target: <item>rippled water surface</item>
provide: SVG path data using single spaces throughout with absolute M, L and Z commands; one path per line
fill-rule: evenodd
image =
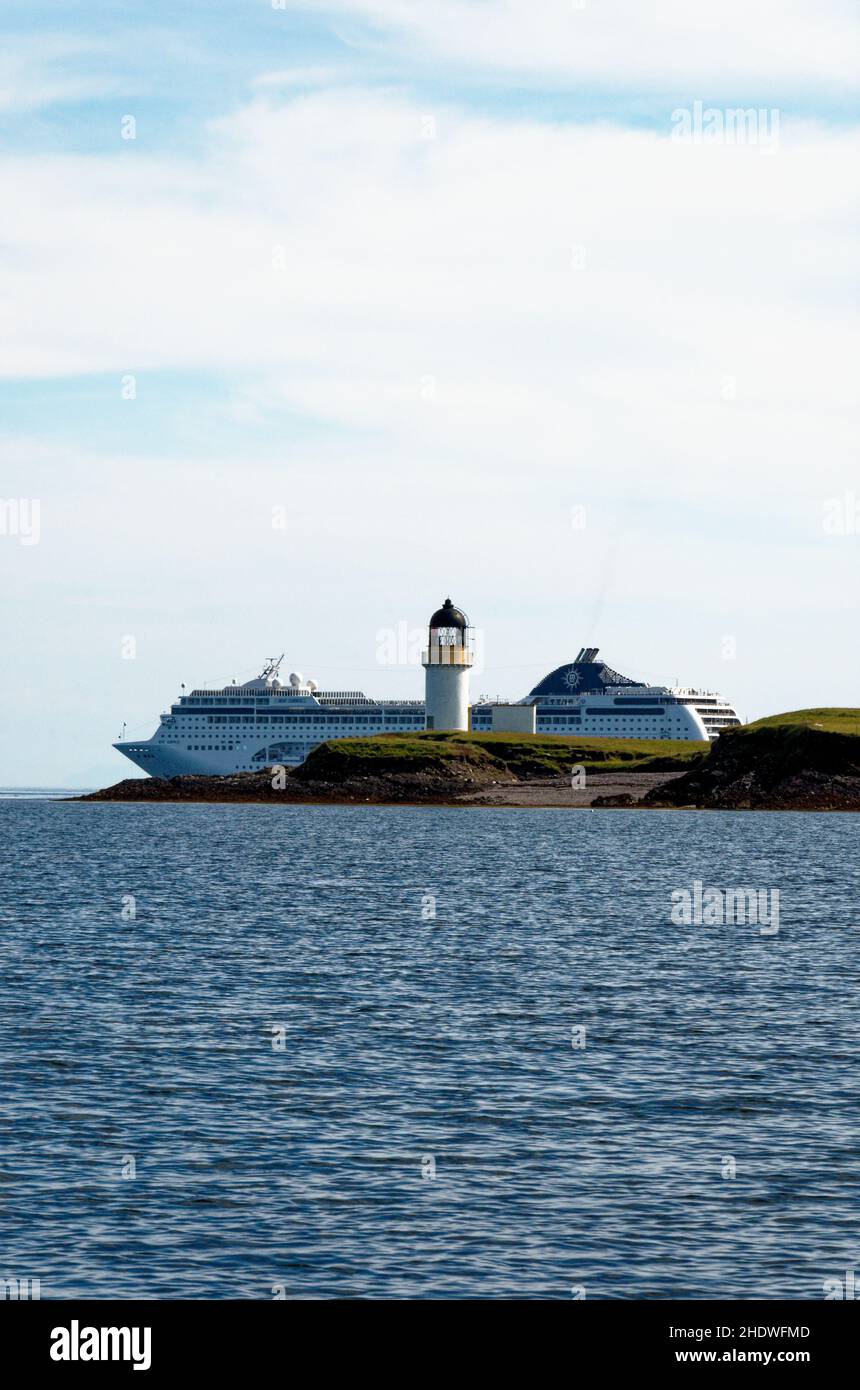
M 858 1138 L 860 890 L 857 819 L 847 815 L 71 804 L 0 802 L 5 867 L 0 886 L 0 1277 L 41 1278 L 43 1297 L 154 1297 L 390 1296 L 559 1297 L 582 1285 L 588 1298 L 820 1298 L 823 1280 L 860 1265 L 860 1142 Z M 780 889 L 779 933 L 764 936 L 757 925 L 679 926 L 670 922 L 671 894 L 700 880 L 707 886 Z

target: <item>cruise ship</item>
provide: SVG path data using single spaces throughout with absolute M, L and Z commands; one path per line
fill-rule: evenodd
M 424 700 L 375 701 L 359 691 L 321 691 L 313 681 L 293 672 L 283 684 L 277 676 L 283 656 L 269 661 L 259 676 L 248 682 L 216 688 L 198 688 L 184 694 L 161 716 L 158 730 L 146 741 L 119 741 L 112 746 L 154 777 L 168 778 L 186 774 L 219 775 L 277 765 L 300 765 L 314 747 L 328 739 L 424 730 L 426 725 Z
M 537 733 L 681 740 L 716 739 L 721 729 L 741 723 L 733 706 L 716 692 L 645 684 L 621 675 L 598 659 L 599 648 L 582 648 L 574 661 L 560 666 L 543 678 L 519 704 L 536 705 L 535 725 Z M 472 707 L 471 727 L 475 731 L 489 731 L 493 726 L 493 705 L 480 703 Z
M 461 727 L 435 721 L 424 700 L 375 700 L 358 691 L 325 691 L 295 672 L 284 683 L 278 678 L 282 657 L 270 660 L 257 678 L 238 685 L 195 689 L 183 694 L 161 717 L 157 730 L 148 740 L 119 740 L 113 746 L 148 774 L 165 779 L 185 774 L 220 775 L 272 765 L 300 765 L 315 746 L 329 739 Z M 714 692 L 649 685 L 625 677 L 598 660 L 597 648 L 583 648 L 574 661 L 554 669 L 516 705 L 535 705 L 534 727 L 538 733 L 616 737 L 703 740 L 715 738 L 721 729 L 741 723 L 732 705 Z M 465 642 L 467 618 L 448 601 L 431 619 L 429 645 L 424 664 L 437 676 L 469 679 L 464 647 L 446 646 L 446 632 Z M 465 716 L 476 733 L 498 727 L 493 713 L 503 707 L 482 700 Z

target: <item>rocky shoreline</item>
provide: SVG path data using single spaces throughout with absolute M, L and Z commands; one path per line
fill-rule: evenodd
M 638 804 L 648 792 L 680 774 L 633 772 L 591 773 L 586 787 L 572 787 L 569 778 L 534 779 L 529 781 L 468 775 L 448 778 L 425 772 L 354 776 L 339 783 L 306 783 L 288 775 L 282 786 L 274 787 L 271 772 L 239 773 L 226 777 L 180 777 L 169 780 L 147 778 L 129 779 L 104 790 L 69 799 L 80 801 L 147 803 L 223 803 L 321 805 L 468 805 L 494 807 L 589 807 L 595 805 Z
M 643 799 L 643 806 L 668 808 L 689 805 L 711 809 L 842 811 L 860 811 L 860 737 L 797 724 L 742 729 L 720 736 L 702 762 L 667 785 L 651 789 Z
M 426 742 L 417 749 L 363 753 L 360 749 L 322 744 L 303 765 L 287 770 L 266 769 L 223 776 L 182 776 L 167 780 L 150 778 L 128 779 L 114 786 L 72 800 L 138 803 L 216 803 L 526 807 L 860 811 L 860 737 L 797 722 L 763 727 L 750 726 L 724 733 L 703 756 L 688 760 L 686 767 L 656 758 L 637 768 L 591 766 L 572 779 L 526 759 L 509 762 L 467 742 L 443 751 Z

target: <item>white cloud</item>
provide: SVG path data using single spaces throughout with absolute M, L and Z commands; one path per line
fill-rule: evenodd
M 0 280 L 8 328 L 0 354 L 3 375 L 48 376 L 170 368 L 226 372 L 236 383 L 235 412 L 287 409 L 380 439 L 401 456 L 435 453 L 490 474 L 524 465 L 559 479 L 575 473 L 585 487 L 605 482 L 701 496 L 718 482 L 767 494 L 816 456 L 838 483 L 848 465 L 855 343 L 842 289 L 858 272 L 848 169 L 857 159 L 860 136 L 807 126 L 785 133 L 777 154 L 741 147 L 679 147 L 666 135 L 605 127 L 489 121 L 449 109 L 437 111 L 429 140 L 423 107 L 397 96 L 346 90 L 301 95 L 284 104 L 258 100 L 215 126 L 203 161 L 154 159 L 131 142 L 115 157 L 5 159 L 7 269 Z
M 297 88 L 327 86 L 349 77 L 348 70 L 332 67 L 314 66 L 306 66 L 267 71 L 257 76 L 252 83 L 253 89 Z
M 103 44 L 63 36 L 42 34 L 38 38 L 20 37 L 7 37 L 0 53 L 0 113 L 6 116 L 34 111 L 66 101 L 75 101 L 112 91 L 116 84 L 110 78 L 80 71 L 89 59 L 106 51 Z
M 860 29 L 856 8 L 842 0 L 822 0 L 814 6 L 794 0 L 722 0 L 714 5 L 693 4 L 685 0 L 510 0 L 330 0 L 322 6 L 334 15 L 368 23 L 367 43 L 398 48 L 421 60 L 450 59 L 478 69 L 556 80 L 566 78 L 604 89 L 672 90 L 709 97 L 700 84 L 711 82 L 763 90 L 783 84 L 806 84 L 822 92 L 826 86 L 852 87 L 855 80 Z M 320 0 L 295 0 L 305 8 L 320 11 Z

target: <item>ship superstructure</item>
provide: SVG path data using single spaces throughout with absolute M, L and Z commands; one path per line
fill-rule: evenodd
M 690 688 L 650 685 L 625 677 L 598 659 L 598 648 L 582 648 L 574 661 L 558 667 L 539 682 L 519 704 L 536 705 L 536 733 L 576 734 L 601 737 L 703 740 L 716 738 L 721 729 L 741 723 L 733 706 L 717 693 Z M 472 707 L 472 730 L 489 731 L 492 726 L 492 705 L 485 701 Z

